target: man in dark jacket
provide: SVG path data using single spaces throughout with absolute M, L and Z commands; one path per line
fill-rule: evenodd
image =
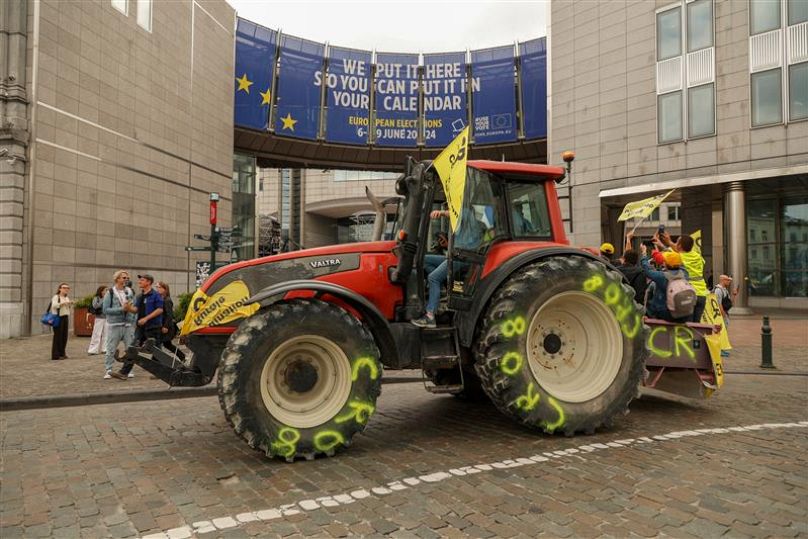
M 617 269 L 624 275 L 630 286 L 634 289 L 635 295 L 635 300 L 638 304 L 643 305 L 647 286 L 647 282 L 646 277 L 642 269 L 638 266 L 639 258 L 638 253 L 632 249 L 625 251 L 622 257 L 623 263 L 617 266 Z

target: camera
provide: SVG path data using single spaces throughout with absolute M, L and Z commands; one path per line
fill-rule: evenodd
M 660 224 L 658 228 L 658 234 L 661 235 L 665 233 L 665 226 L 664 224 Z

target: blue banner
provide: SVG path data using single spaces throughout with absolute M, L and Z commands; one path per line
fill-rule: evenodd
M 516 141 L 517 137 L 517 126 L 515 90 L 515 69 L 514 46 L 509 45 L 501 47 L 472 51 L 472 85 L 473 139 L 475 144 L 483 144 Z
M 366 144 L 368 137 L 370 98 L 370 77 L 372 66 L 372 52 L 336 47 L 329 47 L 329 61 L 326 80 L 327 86 L 327 110 L 325 139 L 329 142 L 352 144 Z
M 375 134 L 375 143 L 380 146 L 414 147 L 417 145 L 419 106 L 418 54 L 377 53 L 376 76 L 374 87 L 376 111 Z
M 235 85 L 234 108 L 234 123 L 239 126 L 263 130 L 268 128 L 270 106 L 272 101 L 271 91 L 276 55 L 277 32 L 260 26 L 239 17 L 236 36 Z
M 521 86 L 522 116 L 524 120 L 524 134 L 526 139 L 547 138 L 547 109 L 546 38 L 539 38 L 519 44 L 521 71 Z
M 277 111 L 275 121 L 275 131 L 276 135 L 316 140 L 319 129 L 321 87 L 318 83 L 317 74 L 322 74 L 324 58 L 324 45 L 297 37 L 282 35 L 281 40 L 277 95 Z
M 423 90 L 424 94 L 424 140 L 426 146 L 446 147 L 467 124 L 467 99 L 466 52 L 447 53 L 424 54 Z

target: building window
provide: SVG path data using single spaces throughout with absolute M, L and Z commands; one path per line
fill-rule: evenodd
M 137 22 L 140 27 L 147 31 L 151 32 L 152 26 L 152 0 L 137 0 Z
M 715 134 L 715 109 L 713 84 L 708 84 L 688 89 L 688 134 L 690 138 Z
M 749 40 L 750 78 L 752 99 L 751 108 L 751 122 L 753 127 L 764 126 L 808 119 L 808 47 L 804 46 L 808 31 L 808 0 L 750 0 L 750 36 Z
M 657 60 L 660 61 L 672 58 L 681 55 L 681 37 L 682 33 L 680 8 L 677 8 L 662 12 L 657 17 L 657 50 L 658 48 Z
M 687 4 L 687 11 L 688 15 L 687 24 L 688 51 L 691 52 L 713 46 L 713 32 L 712 23 L 713 19 L 712 10 L 712 0 L 698 0 Z
M 750 7 L 751 23 L 750 30 L 752 35 L 754 35 L 780 28 L 781 24 L 780 5 L 780 0 L 750 0 Z
M 659 133 L 659 143 L 665 143 L 678 141 L 683 138 L 682 121 L 682 95 L 680 91 L 661 95 L 659 97 L 658 111 Z
M 782 108 L 781 71 L 780 68 L 752 74 L 752 120 L 753 126 L 758 126 L 781 123 L 782 121 Z
M 800 64 L 789 66 L 789 119 L 793 121 L 808 118 L 808 61 Z M 808 6 L 808 2 L 804 2 L 803 5 Z
M 795 25 L 808 21 L 808 3 L 804 0 L 788 0 L 788 25 Z
M 657 117 L 658 121 L 658 142 L 662 144 L 715 134 L 715 80 L 713 0 L 688 0 L 657 11 L 657 52 L 656 79 L 658 99 Z M 682 43 L 686 43 L 686 48 L 683 52 Z
M 667 206 L 667 213 L 668 221 L 680 221 L 680 206 L 676 205 L 677 206 Z
M 658 222 L 660 219 L 660 211 L 659 207 L 656 207 L 652 212 L 649 217 L 650 222 Z
M 128 15 L 128 0 L 111 0 L 111 5 L 116 9 L 125 15 Z

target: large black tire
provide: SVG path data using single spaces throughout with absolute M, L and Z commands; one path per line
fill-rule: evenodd
M 642 307 L 634 303 L 634 291 L 622 282 L 621 274 L 596 261 L 576 256 L 548 258 L 520 269 L 506 281 L 494 295 L 484 316 L 477 340 L 475 365 L 484 389 L 498 409 L 523 425 L 550 433 L 559 432 L 570 435 L 580 432 L 591 433 L 601 426 L 611 426 L 615 416 L 626 413 L 629 402 L 637 395 L 647 353 L 645 345 L 647 328 L 644 324 Z
M 371 334 L 360 321 L 340 307 L 320 300 L 297 299 L 274 304 L 244 321 L 231 336 L 223 353 L 218 373 L 218 390 L 220 403 L 230 425 L 249 445 L 271 457 L 279 457 L 291 462 L 297 457 L 311 459 L 320 453 L 330 456 L 341 447 L 350 445 L 353 436 L 364 429 L 375 408 L 376 399 L 380 393 L 382 370 L 379 351 Z

